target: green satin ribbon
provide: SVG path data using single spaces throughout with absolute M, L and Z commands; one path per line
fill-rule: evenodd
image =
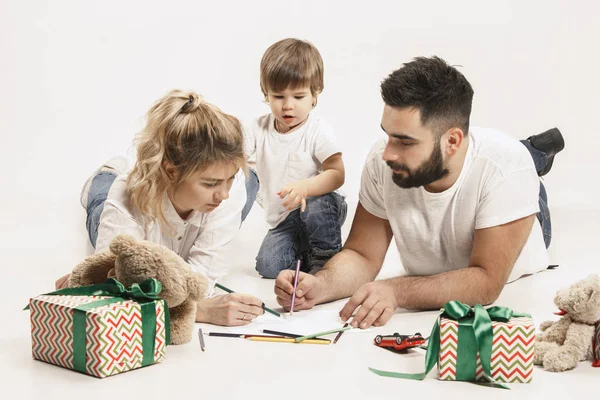
M 417 374 L 408 374 L 384 371 L 368 368 L 373 372 L 382 376 L 416 380 L 423 380 L 439 360 L 440 342 L 440 331 L 439 320 L 443 317 L 458 321 L 458 338 L 456 376 L 456 380 L 469 381 L 476 381 L 477 354 L 479 350 L 481 364 L 487 380 L 494 386 L 509 389 L 506 385 L 496 382 L 491 375 L 491 363 L 493 336 L 492 321 L 508 322 L 512 317 L 530 317 L 529 314 L 516 312 L 509 308 L 496 306 L 485 309 L 479 304 L 472 307 L 458 301 L 452 301 L 445 304 L 431 332 L 427 349 L 425 365 L 425 372 Z
M 117 280 L 111 278 L 100 284 L 81 287 L 63 289 L 45 294 L 46 295 L 93 296 L 111 296 L 111 298 L 80 305 L 74 308 L 73 321 L 73 331 L 74 345 L 73 349 L 74 369 L 86 374 L 86 312 L 91 309 L 126 300 L 132 300 L 140 304 L 142 321 L 142 348 L 143 352 L 142 367 L 152 364 L 154 360 L 154 350 L 156 334 L 156 313 L 155 300 L 162 300 L 165 316 L 165 344 L 170 344 L 170 318 L 168 306 L 164 300 L 158 296 L 163 287 L 158 280 L 151 278 L 140 283 L 136 283 L 127 288 Z

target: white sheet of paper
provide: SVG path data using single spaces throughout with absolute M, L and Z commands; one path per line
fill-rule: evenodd
M 264 329 L 302 335 L 308 335 L 343 327 L 344 323 L 340 318 L 337 310 L 310 310 L 306 311 L 296 312 L 291 316 L 287 313 L 282 314 L 282 318 L 278 318 L 272 314 L 266 313 L 256 319 L 251 323 L 245 326 L 225 328 L 223 331 L 243 334 L 262 334 Z M 345 332 L 350 333 L 367 332 L 371 329 L 353 329 Z

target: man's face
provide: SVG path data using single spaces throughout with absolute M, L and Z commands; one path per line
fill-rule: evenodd
M 428 185 L 445 177 L 450 172 L 445 167 L 440 144 L 441 137 L 433 133 L 429 128 L 422 125 L 420 111 L 414 108 L 397 108 L 386 105 L 383 113 L 381 126 L 388 136 L 386 147 L 382 157 L 393 171 L 393 182 L 403 188 L 410 188 Z

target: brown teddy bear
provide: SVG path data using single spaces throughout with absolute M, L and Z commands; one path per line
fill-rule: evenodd
M 146 241 L 138 241 L 128 235 L 119 235 L 113 239 L 107 251 L 91 255 L 74 268 L 69 278 L 68 287 L 74 287 L 85 286 L 103 282 L 108 278 L 114 278 L 127 287 L 135 283 L 139 283 L 149 278 L 154 278 L 161 282 L 162 288 L 160 295 L 166 302 L 169 308 L 171 325 L 170 334 L 171 344 L 177 345 L 187 343 L 192 340 L 196 311 L 196 302 L 204 297 L 208 288 L 208 281 L 204 276 L 194 272 L 188 264 L 174 252 L 163 246 Z
M 594 335 L 594 324 L 600 320 L 600 278 L 596 275 L 590 275 L 589 277 L 572 285 L 568 289 L 557 292 L 554 301 L 560 310 L 558 314 L 563 316 L 559 321 L 545 321 L 540 326 L 541 333 L 537 334 L 534 351 L 534 364 L 541 365 L 548 371 L 563 371 L 575 368 L 578 362 L 588 359 L 592 359 L 592 339 Z

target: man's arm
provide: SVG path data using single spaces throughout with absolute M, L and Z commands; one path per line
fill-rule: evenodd
M 358 290 L 341 311 L 342 320 L 349 318 L 359 305 L 361 306 L 353 321 L 353 325 L 365 328 L 377 321 L 381 322 L 382 312 L 376 308 L 381 298 L 391 288 L 395 296 L 396 306 L 411 309 L 434 309 L 442 307 L 447 301 L 458 300 L 471 305 L 478 303 L 487 304 L 495 301 L 506 283 L 511 271 L 529 236 L 536 216 L 532 215 L 498 226 L 476 230 L 469 267 L 430 276 L 401 277 L 372 283 L 365 285 Z
M 350 296 L 364 284 L 374 280 L 382 267 L 385 256 L 393 235 L 388 220 L 379 218 L 368 212 L 359 202 L 357 208 L 349 236 L 341 252 L 328 261 L 322 270 L 316 274 L 327 289 L 316 299 L 318 304 Z
M 392 237 L 392 232 L 388 221 L 377 217 L 369 213 L 359 202 L 356 211 L 349 236 L 342 250 L 325 264 L 324 268 L 315 275 L 300 273 L 294 306 L 296 310 L 312 308 L 314 305 L 350 296 L 363 285 L 374 280 L 380 270 Z M 285 270 L 280 273 L 275 284 L 275 292 L 279 303 L 286 309 L 290 308 L 295 270 Z

